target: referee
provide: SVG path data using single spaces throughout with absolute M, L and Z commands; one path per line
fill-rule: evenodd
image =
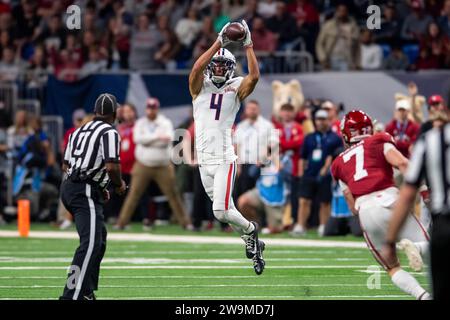
M 415 200 L 416 192 L 425 178 L 431 192 L 431 203 L 432 221 L 430 247 L 431 272 L 433 295 L 434 300 L 450 300 L 450 146 L 450 122 L 442 127 L 437 127 L 429 131 L 416 143 L 405 178 L 405 183 L 401 189 L 398 201 L 393 213 L 386 237 L 386 245 L 383 252 L 388 264 L 395 264 L 395 241 L 408 212 Z
M 107 232 L 104 224 L 103 207 L 104 203 L 109 200 L 108 186 L 111 180 L 117 194 L 122 195 L 126 190 L 126 183 L 121 179 L 119 148 L 120 140 L 118 132 L 112 126 L 116 118 L 117 104 L 116 99 L 113 95 L 105 93 L 100 95 L 95 102 L 95 116 L 93 120 L 82 126 L 70 135 L 68 144 L 65 151 L 63 169 L 68 175 L 62 186 L 61 197 L 63 204 L 73 216 L 80 239 L 80 244 L 75 253 L 64 290 L 63 294 L 59 299 L 84 300 L 95 300 L 94 292 L 98 287 L 100 264 L 106 249 L 106 240 Z

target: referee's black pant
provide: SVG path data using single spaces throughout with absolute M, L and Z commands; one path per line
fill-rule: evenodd
M 95 185 L 82 182 L 74 182 L 67 180 L 63 182 L 61 194 L 62 202 L 67 209 L 73 216 L 77 231 L 80 238 L 80 244 L 75 252 L 66 283 L 63 294 L 59 299 L 66 299 L 81 300 L 91 295 L 93 291 L 98 289 L 98 285 L 100 266 L 102 260 L 106 249 L 106 242 L 107 232 L 104 223 L 103 209 L 104 201 L 103 194 L 99 187 Z
M 437 215 L 433 216 L 433 222 L 431 230 L 430 250 L 431 266 L 431 272 L 433 291 L 433 299 L 438 300 L 445 300 L 450 301 L 450 214 L 443 215 Z

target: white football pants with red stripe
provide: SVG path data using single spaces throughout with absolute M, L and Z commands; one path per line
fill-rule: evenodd
M 385 268 L 387 267 L 380 254 L 380 252 L 385 241 L 385 237 L 392 214 L 393 208 L 398 197 L 398 188 L 392 187 L 384 190 L 378 191 L 358 198 L 355 203 L 356 210 L 359 210 L 359 218 L 366 242 L 369 248 L 377 261 Z M 413 214 L 410 214 L 400 231 L 398 241 L 402 239 L 407 239 L 415 243 L 425 242 L 429 241 L 429 236 L 425 228 Z
M 233 190 L 236 172 L 236 162 L 217 165 L 202 165 L 199 167 L 202 183 L 207 194 L 213 202 L 213 211 L 216 218 L 221 222 L 228 223 L 237 231 L 242 234 L 247 233 L 252 230 L 253 227 L 249 221 L 243 217 L 241 213 L 235 208 L 232 197 Z

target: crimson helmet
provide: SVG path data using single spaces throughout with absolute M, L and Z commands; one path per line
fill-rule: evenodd
M 356 143 L 373 134 L 373 124 L 371 118 L 364 112 L 360 110 L 352 110 L 346 114 L 341 122 L 341 130 L 344 140 L 348 144 L 352 144 Z

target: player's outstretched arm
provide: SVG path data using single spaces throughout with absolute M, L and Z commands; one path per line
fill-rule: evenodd
M 246 55 L 248 64 L 249 73 L 243 80 L 239 88 L 238 92 L 238 96 L 241 101 L 243 100 L 251 94 L 256 86 L 260 75 L 258 62 L 255 54 L 253 48 L 253 44 L 251 38 L 251 34 L 249 29 L 245 21 L 246 20 L 242 20 L 242 24 L 246 30 L 246 36 L 243 42 L 243 45 L 246 51 Z
M 203 84 L 204 74 L 205 69 L 214 55 L 221 47 L 221 43 L 219 39 L 214 42 L 214 43 L 210 48 L 199 57 L 192 68 L 191 72 L 189 76 L 189 86 L 190 94 L 194 100 L 201 90 Z
M 389 164 L 390 164 L 394 167 L 398 168 L 400 172 L 404 175 L 407 169 L 408 163 L 408 159 L 402 155 L 400 151 L 392 145 L 388 144 L 389 146 L 393 146 L 390 149 L 384 152 L 385 158 Z

